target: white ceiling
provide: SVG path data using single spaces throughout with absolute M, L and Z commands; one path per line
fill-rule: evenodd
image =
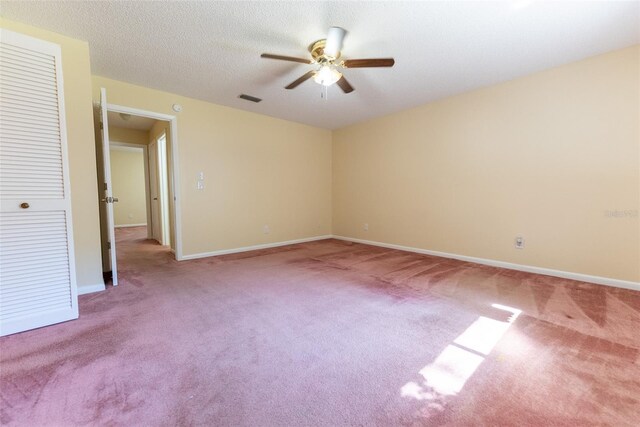
M 524 0 L 504 2 L 102 2 L 9 2 L 2 0 L 1 9 L 4 17 L 88 41 L 90 45 L 92 70 L 94 74 L 324 128 L 334 129 L 466 91 L 504 81 L 640 42 L 640 2 L 533 2 Z M 344 73 L 356 90 L 347 96 L 335 85 L 330 87 L 328 101 L 320 99 L 321 86 L 310 80 L 292 91 L 283 88 L 313 66 L 259 58 L 262 52 L 305 57 L 310 43 L 325 36 L 329 26 L 340 26 L 348 30 L 342 56 L 346 58 L 395 57 L 396 65 L 389 69 L 349 69 Z M 255 104 L 236 98 L 242 93 L 264 98 L 261 103 Z
M 108 122 L 110 127 L 115 127 L 133 129 L 139 130 L 146 131 L 150 130 L 156 122 L 156 120 L 149 118 L 140 116 L 132 115 L 124 115 L 109 110 L 107 114 L 108 118 Z

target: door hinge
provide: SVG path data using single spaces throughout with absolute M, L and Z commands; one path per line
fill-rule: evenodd
M 104 184 L 104 190 L 106 191 L 108 188 L 106 181 Z
M 107 249 L 110 250 L 111 248 L 111 242 L 107 242 Z
M 103 124 L 101 121 L 100 126 L 100 130 L 103 130 L 104 129 Z

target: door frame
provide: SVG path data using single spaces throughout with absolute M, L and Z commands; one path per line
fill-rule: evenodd
M 161 227 L 162 245 L 170 245 L 171 236 L 170 235 L 170 214 L 169 185 L 168 162 L 167 137 L 166 131 L 160 134 L 155 140 L 156 146 L 156 152 L 158 156 L 158 172 L 159 190 L 158 195 L 160 199 Z M 161 147 L 160 140 L 164 140 Z
M 148 157 L 149 173 L 148 178 L 150 191 L 149 192 L 149 200 L 151 212 L 151 224 L 149 238 L 164 246 L 163 235 L 162 236 L 163 230 L 162 224 L 165 219 L 162 218 L 161 198 L 159 194 L 160 190 L 159 176 L 160 170 L 157 138 L 149 141 L 148 146 Z M 151 157 L 152 153 L 155 157 Z
M 174 197 L 173 203 L 174 209 L 174 219 L 173 224 L 175 235 L 175 258 L 179 261 L 183 260 L 182 236 L 181 221 L 181 205 L 180 184 L 178 139 L 177 120 L 176 116 L 114 104 L 107 103 L 107 111 L 127 114 L 145 117 L 168 122 L 170 123 L 169 130 L 171 141 L 171 152 L 172 156 L 171 163 L 171 174 L 168 174 L 170 187 Z M 169 199 L 169 203 L 173 202 Z

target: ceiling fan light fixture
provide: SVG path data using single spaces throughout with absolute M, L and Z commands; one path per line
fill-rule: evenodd
M 322 65 L 315 75 L 314 77 L 314 81 L 319 84 L 326 86 L 330 86 L 337 82 L 343 75 L 333 67 L 329 65 Z

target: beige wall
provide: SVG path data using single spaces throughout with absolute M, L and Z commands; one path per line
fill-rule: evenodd
M 109 103 L 173 115 L 172 104 L 181 103 L 184 110 L 177 115 L 180 183 L 182 214 L 183 253 L 187 255 L 246 246 L 331 234 L 331 132 L 299 124 L 196 100 L 100 77 L 93 76 L 93 99 L 98 100 L 100 87 L 106 87 Z M 205 174 L 205 190 L 196 190 L 197 173 L 201 171 Z M 271 234 L 263 234 L 263 225 L 269 225 Z
M 639 47 L 635 46 L 454 97 L 336 131 L 333 136 L 333 234 L 457 254 L 632 281 L 640 281 L 640 228 L 638 214 L 640 208 Z M 518 234 L 526 238 L 526 249 L 514 249 L 514 239 Z M 607 211 L 629 211 L 626 217 L 609 217 Z M 369 223 L 369 231 L 363 231 L 363 223 Z
M 119 142 L 143 145 L 147 145 L 149 141 L 149 132 L 147 131 L 135 129 L 124 128 L 112 126 L 109 126 L 109 140 L 112 142 Z
M 147 220 L 146 205 L 144 159 L 142 147 L 138 149 L 126 147 L 112 147 L 110 151 L 111 171 L 113 194 L 118 196 L 119 201 L 114 206 L 114 210 L 115 226 L 138 224 L 146 224 Z
M 61 45 L 66 114 L 73 224 L 77 283 L 81 292 L 83 287 L 103 284 L 100 250 L 100 239 L 96 174 L 96 160 L 94 144 L 91 87 L 91 74 L 89 58 L 89 48 L 87 43 L 25 25 L 0 18 L 0 27 Z
M 103 78 L 90 78 L 89 51 L 86 43 L 0 18 L 2 27 L 62 45 L 78 286 L 101 284 L 98 199 L 91 99 L 98 100 L 99 87 L 107 87 L 109 102 L 172 115 L 171 104 L 182 103 L 184 110 L 178 114 L 178 142 L 184 255 L 328 234 L 334 234 L 509 262 L 634 281 L 640 280 L 640 228 L 637 212 L 640 208 L 639 47 L 614 52 L 332 132 Z M 526 237 L 526 249 L 514 250 L 512 241 L 517 234 Z M 195 190 L 197 172 L 205 173 L 205 191 Z M 271 234 L 262 234 L 263 225 L 270 225 Z
M 170 135 L 170 123 L 166 121 L 156 121 L 150 130 L 149 129 L 147 143 L 152 143 L 150 142 L 155 141 L 165 132 L 167 140 L 167 145 L 169 145 Z

